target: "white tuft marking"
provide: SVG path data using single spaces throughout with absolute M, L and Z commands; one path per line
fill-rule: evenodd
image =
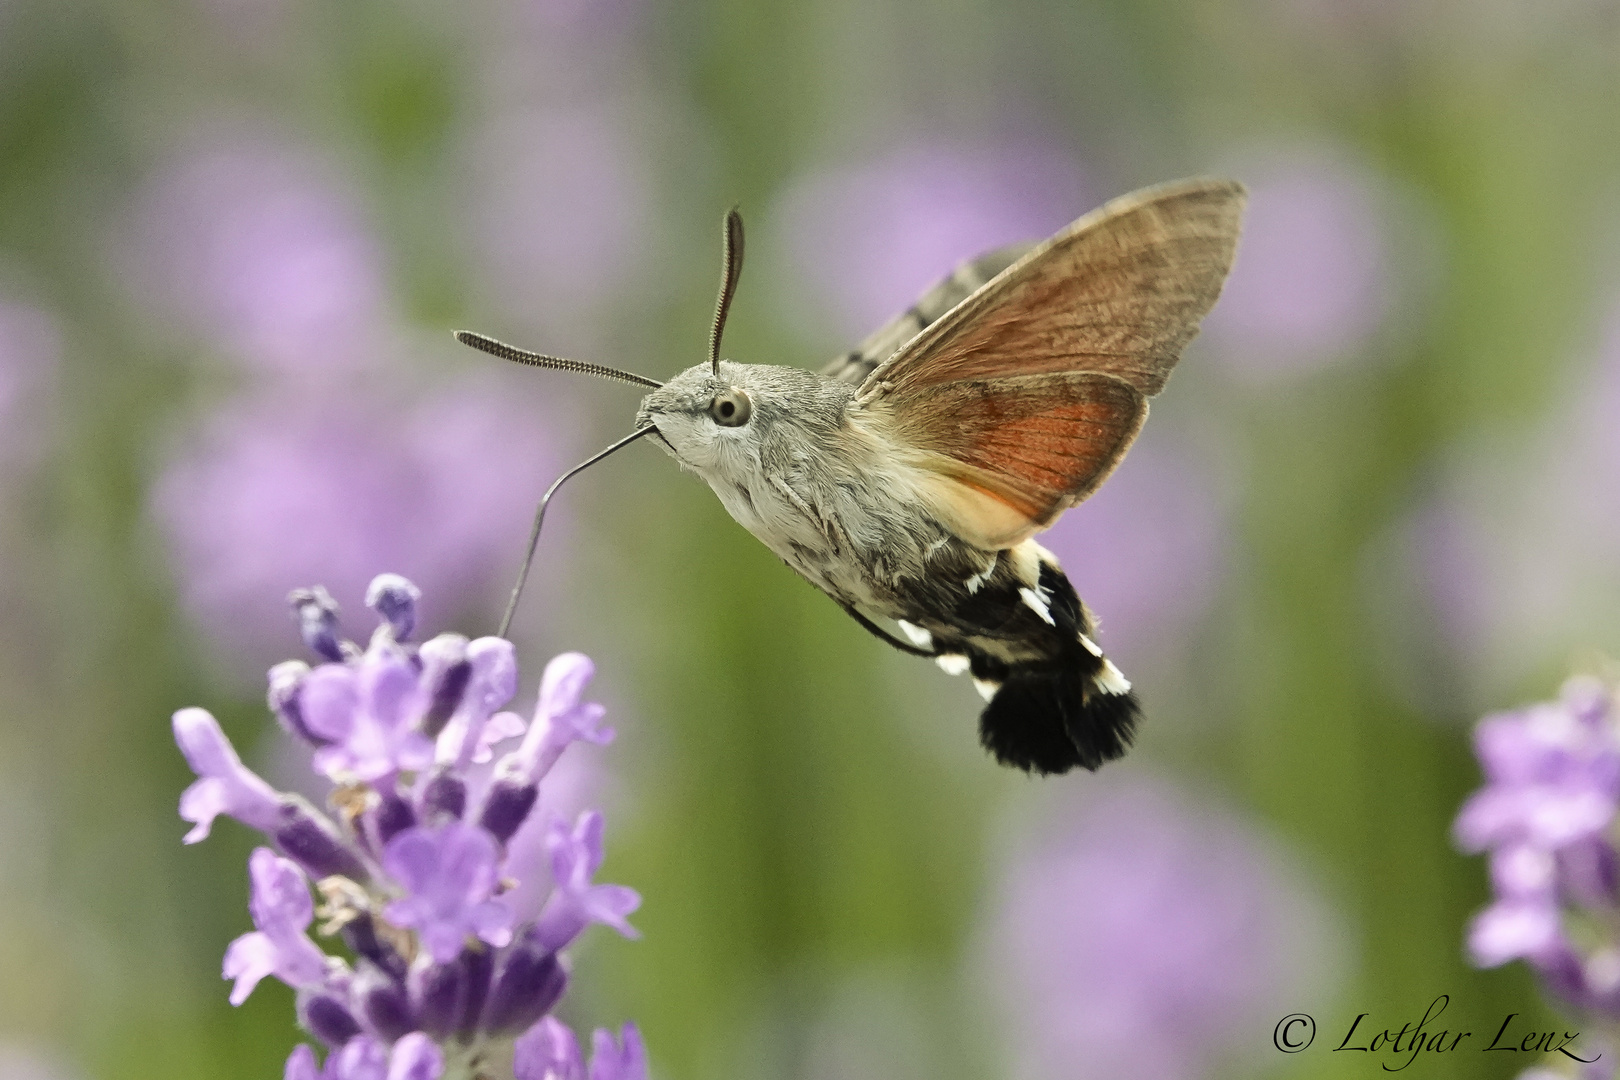
M 1093 677 L 1093 681 L 1102 692 L 1113 695 L 1122 695 L 1128 693 L 1131 688 L 1131 684 L 1110 660 L 1104 659 L 1102 671 Z
M 913 644 L 921 648 L 932 648 L 932 635 L 926 630 L 903 620 L 896 620 L 898 626 Z
M 1092 655 L 1100 658 L 1104 655 L 1102 651 L 1086 634 L 1079 634 L 1079 641 Z
M 945 546 L 949 541 L 949 536 L 943 536 L 928 545 L 924 553 L 924 560 L 930 558 Z
M 992 701 L 1002 684 L 994 681 L 982 680 L 976 678 L 973 680 L 975 688 L 986 702 Z
M 936 664 L 949 675 L 957 676 L 967 672 L 970 666 L 969 658 L 965 655 L 947 653 L 936 656 Z
M 1046 551 L 1033 541 L 1027 540 L 1008 550 L 1008 560 L 1016 578 L 1020 581 L 1032 587 L 1039 587 L 1041 556 Z
M 1043 621 L 1055 627 L 1055 622 L 1051 615 L 1047 601 L 1037 590 L 1025 587 L 1020 589 L 1019 593 L 1025 604 L 1033 610 Z
M 992 556 L 988 566 L 982 572 L 967 579 L 965 584 L 970 595 L 976 593 L 989 579 L 994 572 L 998 564 L 998 557 Z

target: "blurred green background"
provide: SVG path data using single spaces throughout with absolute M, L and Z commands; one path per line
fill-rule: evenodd
M 743 208 L 751 255 L 724 350 L 738 360 L 816 366 L 976 250 L 1040 234 L 1135 186 L 1206 172 L 1236 176 L 1255 193 L 1234 283 L 1114 484 L 1052 535 L 1149 712 L 1138 750 L 1101 773 L 1035 781 L 997 768 L 975 746 L 976 697 L 966 683 L 882 648 L 730 521 L 704 487 L 643 444 L 578 479 L 563 495 L 517 635 L 528 680 L 562 647 L 589 652 L 621 735 L 593 792 L 610 816 L 606 877 L 642 891 L 641 942 L 589 938 L 565 1014 L 583 1025 L 641 1022 L 659 1078 L 1365 1076 L 1373 1055 L 1329 1052 L 1356 1013 L 1395 1028 L 1447 993 L 1460 1026 L 1554 1022 L 1523 971 L 1468 968 L 1461 934 L 1487 893 L 1483 864 L 1452 849 L 1449 822 L 1478 779 L 1466 733 L 1481 711 L 1549 695 L 1584 653 L 1620 651 L 1613 373 L 1620 370 L 1620 9 L 1613 1 L 949 0 L 383 2 L 0 0 L 0 903 L 0 1078 L 277 1076 L 295 1035 L 289 990 L 269 983 L 233 1011 L 217 972 L 225 943 L 247 928 L 244 828 L 183 849 L 175 801 L 190 777 L 167 732 L 174 708 L 204 704 L 272 779 L 294 772 L 261 705 L 265 664 L 299 652 L 281 596 L 318 576 L 349 605 L 371 572 L 400 569 L 428 589 L 428 627 L 489 633 L 535 497 L 558 471 L 627 430 L 636 399 L 626 388 L 513 369 L 454 345 L 455 326 L 662 377 L 703 359 L 724 209 Z M 1202 873 L 1113 876 L 1108 852 L 1081 859 L 1093 896 L 1031 932 L 1006 897 L 1030 836 L 1133 835 L 1132 791 L 1157 791 L 1186 821 L 1221 820 L 1282 884 L 1277 910 Z M 1084 1014 L 1040 1021 L 1102 1047 L 1092 1064 L 1031 1066 L 1032 1013 L 1070 999 L 1016 967 L 1005 933 L 1120 939 L 1118 954 L 1059 966 Z M 1508 1077 L 1532 1062 L 1465 1053 L 1422 1057 L 1414 1076 Z M 1271 1047 L 1274 1020 L 1297 1010 L 1317 1015 L 1319 1044 L 1291 1057 Z M 1174 922 L 1242 906 L 1192 946 Z M 1155 970 L 1114 996 L 1115 974 Z

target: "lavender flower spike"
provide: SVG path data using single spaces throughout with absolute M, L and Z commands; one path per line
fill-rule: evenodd
M 195 824 L 183 841 L 188 844 L 199 842 L 208 836 L 215 818 L 222 812 L 262 831 L 271 831 L 276 824 L 281 803 L 279 795 L 262 779 L 244 765 L 212 715 L 200 708 L 184 708 L 173 715 L 173 729 L 177 743 L 198 778 L 181 796 L 180 817 Z
M 297 865 L 265 848 L 257 848 L 250 857 L 251 894 L 249 908 L 257 930 L 235 939 L 226 950 L 222 976 L 236 981 L 229 999 L 233 1005 L 240 1005 L 264 976 L 274 975 L 295 988 L 321 984 L 328 972 L 327 957 L 304 933 L 313 920 L 313 905 L 304 875 Z
M 521 918 L 503 893 L 524 885 L 502 846 L 539 798 L 539 780 L 567 743 L 579 737 L 605 743 L 601 707 L 579 701 L 592 669 L 589 659 L 569 653 L 547 667 L 535 729 L 501 764 L 512 784 L 495 777 L 476 819 L 463 814 L 468 793 L 480 793 L 471 766 L 528 727 L 514 714 L 496 713 L 518 684 L 512 643 L 446 634 L 412 645 L 418 590 L 402 577 L 383 575 L 367 594 L 381 622 L 364 652 L 338 635 L 334 612 L 320 588 L 298 592 L 306 643 L 330 661 L 313 668 L 291 661 L 272 669 L 268 704 L 279 723 L 314 746 L 316 770 L 342 786 L 328 800 L 344 812 L 333 821 L 301 797 L 277 792 L 244 766 L 214 719 L 200 708 L 175 713 L 174 736 L 199 777 L 182 798 L 181 815 L 195 824 L 186 841 L 202 840 L 217 815 L 225 812 L 266 833 L 281 852 L 260 847 L 250 858 L 253 930 L 230 943 L 223 968 L 239 1004 L 267 974 L 295 987 L 298 1024 L 328 1049 L 322 1065 L 314 1048 L 300 1045 L 287 1057 L 285 1080 L 454 1080 L 495 1075 L 496 1063 L 515 1055 L 517 1080 L 646 1080 L 645 1053 L 632 1027 L 619 1043 L 599 1032 L 588 1076 L 573 1035 L 547 1015 L 568 989 L 568 958 L 559 952 L 595 921 L 635 935 L 624 919 L 641 903 L 633 889 L 591 881 L 604 856 L 602 815 L 587 812 L 572 829 L 558 821 L 546 835 L 553 879 L 536 918 Z M 315 913 L 310 878 L 323 896 L 321 935 L 338 935 L 356 959 L 352 967 L 309 936 Z
M 1468 931 L 1468 950 L 1475 965 L 1489 967 L 1523 957 L 1551 993 L 1565 1002 L 1591 1037 L 1613 1044 L 1620 1033 L 1620 855 L 1613 827 L 1620 807 L 1620 704 L 1613 689 L 1591 678 L 1574 678 L 1565 683 L 1559 700 L 1485 718 L 1476 729 L 1474 744 L 1488 782 L 1463 805 L 1454 826 L 1455 841 L 1466 851 L 1489 851 L 1495 901 L 1473 919 Z

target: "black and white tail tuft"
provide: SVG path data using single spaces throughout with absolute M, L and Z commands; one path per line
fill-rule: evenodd
M 1042 774 L 1063 773 L 1077 766 L 1092 770 L 1123 755 L 1133 740 L 1141 712 L 1129 683 L 1090 637 L 1093 628 L 1075 589 L 1053 560 L 1041 563 L 1036 592 L 1058 645 L 1046 658 L 1019 662 L 1003 662 L 976 650 L 969 650 L 970 670 L 988 701 L 980 717 L 980 741 L 1001 763 Z

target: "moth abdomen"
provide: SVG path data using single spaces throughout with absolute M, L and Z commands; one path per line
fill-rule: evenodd
M 1098 660 L 1081 650 L 1081 654 L 1050 662 L 1002 665 L 1002 677 L 980 716 L 980 741 L 1001 763 L 1042 774 L 1066 772 L 1077 766 L 1092 770 L 1123 755 L 1131 744 L 1140 715 L 1138 703 L 1132 691 L 1109 685 L 1102 663 L 1086 664 L 1083 658 Z
M 983 631 L 945 649 L 959 648 L 967 668 L 987 702 L 980 719 L 980 741 L 1001 763 L 1042 774 L 1066 772 L 1077 766 L 1092 770 L 1124 754 L 1131 744 L 1141 713 L 1128 681 L 1093 641 L 1091 621 L 1073 586 L 1049 554 L 1036 547 L 1039 558 L 1033 574 L 995 580 L 990 587 L 973 597 L 975 614 L 995 618 L 982 624 Z

